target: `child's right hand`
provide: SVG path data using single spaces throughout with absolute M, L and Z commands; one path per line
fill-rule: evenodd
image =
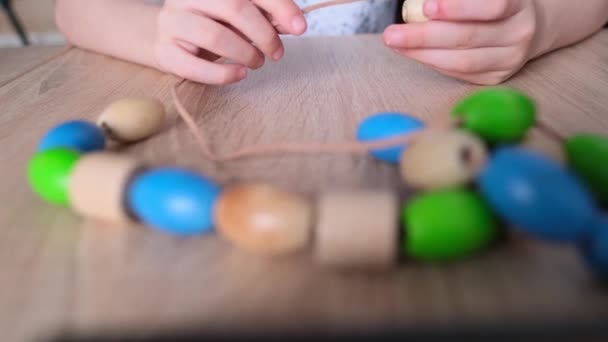
M 281 32 L 296 35 L 304 33 L 306 29 L 306 21 L 299 7 L 291 0 L 167 0 L 158 17 L 157 36 L 155 44 L 155 59 L 160 69 L 193 81 L 209 84 L 226 84 L 240 81 L 247 76 L 247 68 L 256 69 L 263 66 L 266 56 L 277 62 L 284 54 L 284 49 L 277 30 L 271 23 L 270 18 L 275 19 Z M 236 62 L 234 64 L 213 63 L 221 56 Z

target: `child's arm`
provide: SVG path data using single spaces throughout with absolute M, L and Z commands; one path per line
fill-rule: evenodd
M 424 13 L 433 21 L 391 26 L 385 31 L 384 38 L 386 44 L 398 53 L 427 65 L 447 75 L 477 84 L 492 85 L 501 83 L 518 71 L 530 60 L 553 50 L 578 42 L 599 30 L 608 20 L 608 0 L 602 0 L 427 0 L 424 5 Z
M 141 0 L 57 0 L 56 19 L 60 29 L 72 44 L 101 53 L 153 67 L 200 83 L 223 84 L 239 81 L 246 77 L 248 67 L 254 69 L 262 66 L 266 57 L 277 60 L 283 56 L 284 50 L 277 31 L 268 18 L 275 18 L 282 33 L 301 34 L 306 30 L 306 22 L 300 10 L 292 0 L 166 0 L 163 7 L 147 5 Z M 213 63 L 219 56 L 233 60 L 235 64 Z

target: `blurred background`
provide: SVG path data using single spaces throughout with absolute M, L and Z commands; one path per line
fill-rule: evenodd
M 51 45 L 64 43 L 64 40 L 54 24 L 54 0 L 0 0 L 2 3 L 2 12 L 0 16 L 0 47 L 15 47 L 22 46 L 26 43 L 34 45 Z M 26 38 L 20 32 L 26 33 Z

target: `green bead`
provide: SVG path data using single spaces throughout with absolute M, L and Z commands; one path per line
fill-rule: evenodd
M 523 139 L 531 127 L 535 124 L 536 116 L 536 107 L 534 102 L 526 95 L 516 90 L 503 87 L 496 87 L 481 90 L 465 98 L 456 105 L 452 112 L 453 116 L 463 120 L 464 128 L 475 133 L 490 143 L 513 143 Z
M 438 191 L 425 193 L 412 200 L 402 211 L 402 222 L 406 231 L 402 250 L 414 258 L 426 261 L 447 261 L 466 257 L 480 250 L 490 244 L 498 234 L 497 222 L 490 208 L 484 201 L 480 195 L 464 189 L 446 189 Z
M 68 187 L 68 181 L 71 171 L 80 157 L 79 153 L 70 149 L 60 148 L 54 148 L 36 154 L 31 160 L 28 165 L 28 177 L 31 188 L 42 198 L 52 204 L 63 206 L 69 206 Z
M 569 165 L 588 186 L 602 204 L 608 205 L 608 138 L 597 135 L 589 134 L 581 134 L 569 138 L 566 142 L 566 151 Z

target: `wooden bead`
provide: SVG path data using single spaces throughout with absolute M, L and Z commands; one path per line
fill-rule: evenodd
M 527 149 L 541 153 L 562 165 L 566 164 L 566 158 L 564 149 L 561 143 L 551 138 L 542 132 L 535 129 L 530 131 L 523 142 L 522 146 Z
M 403 155 L 401 162 L 401 175 L 406 184 L 416 189 L 422 189 L 429 190 L 459 185 L 463 185 L 472 180 L 486 163 L 487 159 L 487 150 L 483 142 L 477 137 L 465 132 L 453 130 L 447 131 L 434 132 L 423 135 L 413 143 Z
M 127 98 L 113 103 L 108 106 L 101 115 L 98 120 L 98 125 L 103 128 L 109 138 L 118 142 L 127 143 L 135 142 L 150 137 L 159 131 L 162 126 L 165 119 L 165 109 L 162 103 L 156 99 L 140 98 Z
M 311 205 L 304 199 L 297 195 L 268 185 L 258 184 L 244 184 L 228 188 L 221 196 L 216 207 L 216 226 L 222 236 L 236 245 L 253 253 L 271 256 L 294 253 L 303 249 L 308 245 L 310 238 L 312 215 Z
M 139 170 L 140 164 L 127 157 L 106 153 L 94 153 L 83 156 L 73 169 L 69 179 L 69 193 L 70 203 L 74 211 L 86 217 L 114 223 L 130 223 L 131 219 L 124 205 L 125 190 L 131 177 Z
M 402 17 L 405 23 L 421 22 L 425 22 L 430 20 L 424 15 L 424 6 L 425 0 L 406 0 L 403 5 L 402 10 Z
M 359 191 L 357 192 L 339 192 L 323 194 L 319 199 L 318 206 L 318 219 L 315 237 L 315 257 L 322 265 L 347 269 L 385 269 L 395 264 L 398 256 L 398 239 L 399 233 L 398 224 L 399 208 L 397 196 L 389 192 Z

